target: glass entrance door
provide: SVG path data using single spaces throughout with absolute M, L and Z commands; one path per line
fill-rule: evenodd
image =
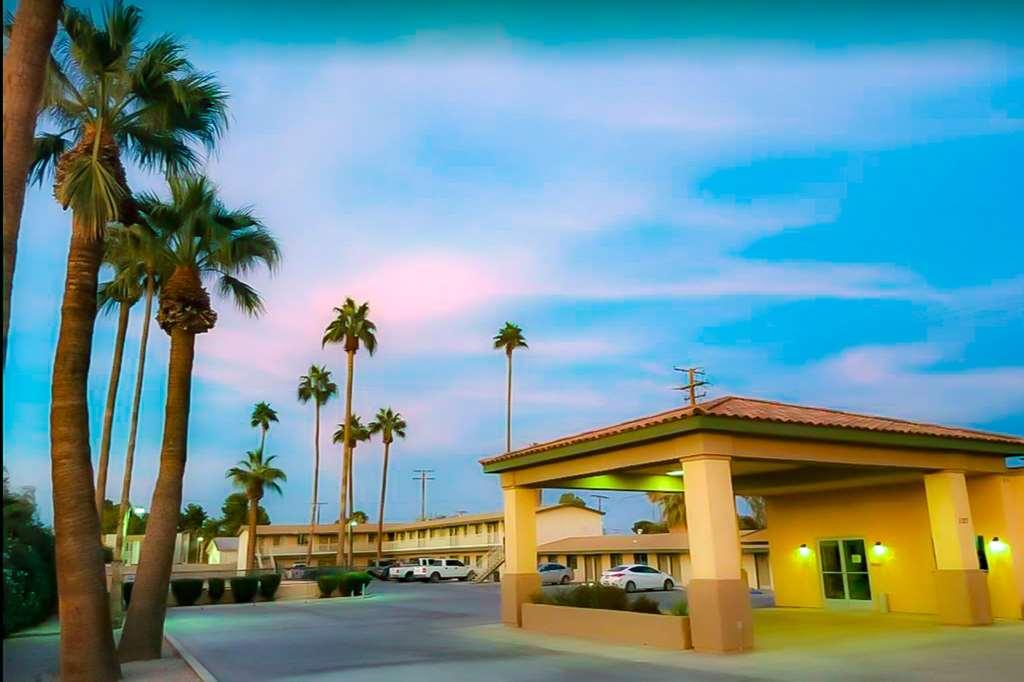
M 824 597 L 827 605 L 871 606 L 872 600 L 867 558 L 864 539 L 837 539 L 819 541 L 819 551 Z

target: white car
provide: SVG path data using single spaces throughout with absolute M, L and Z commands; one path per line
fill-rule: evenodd
M 619 587 L 628 592 L 633 592 L 639 590 L 674 590 L 674 581 L 671 576 L 647 565 L 637 564 L 630 564 L 617 566 L 603 572 L 600 581 L 601 585 Z
M 547 563 L 539 565 L 538 569 L 541 579 L 542 585 L 559 584 L 566 584 L 572 582 L 574 577 L 573 569 L 557 563 Z
M 476 574 L 471 567 L 465 565 L 462 561 L 454 559 L 420 558 L 408 562 L 404 562 L 389 569 L 389 578 L 404 582 L 414 580 L 434 582 L 450 579 L 456 579 L 462 581 L 470 579 Z

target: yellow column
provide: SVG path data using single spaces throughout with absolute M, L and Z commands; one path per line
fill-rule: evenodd
M 985 575 L 979 568 L 976 546 L 976 536 L 972 520 L 965 475 L 961 472 L 945 471 L 926 475 L 924 479 L 936 565 L 936 585 L 938 592 L 938 614 L 940 622 L 961 625 L 975 625 L 990 624 L 992 620 L 989 592 Z
M 741 554 L 734 493 L 732 485 L 730 460 L 726 457 L 698 455 L 682 459 L 683 476 L 692 577 L 687 587 L 693 647 L 698 651 L 735 652 L 753 648 L 753 624 L 748 586 L 741 576 Z
M 530 596 L 541 589 L 540 577 L 537 571 L 536 520 L 537 490 L 513 487 L 503 489 L 504 502 L 505 550 L 504 571 L 501 578 L 501 606 L 502 622 L 509 626 L 521 627 L 521 606 Z
M 987 580 L 993 616 L 997 618 L 1024 619 L 1024 473 L 1008 473 L 1004 474 L 972 477 L 967 483 L 972 518 L 977 534 L 983 537 L 985 551 L 988 563 Z

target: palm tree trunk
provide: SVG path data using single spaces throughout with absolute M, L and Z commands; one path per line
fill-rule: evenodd
M 258 499 L 254 496 L 249 496 L 248 522 L 249 530 L 249 541 L 247 545 L 246 568 L 247 572 L 252 571 L 255 567 L 255 558 L 257 539 L 257 521 Z
M 313 546 L 316 536 L 316 522 L 318 503 L 318 484 L 319 464 L 320 454 L 319 450 L 320 432 L 320 403 L 315 398 L 315 427 L 314 450 L 314 462 L 312 504 L 310 530 L 310 534 L 307 545 L 306 563 L 307 567 L 311 565 Z
M 128 441 L 125 458 L 118 517 L 119 522 L 116 531 L 112 565 L 111 590 L 112 617 L 115 625 L 119 626 L 123 621 L 123 580 L 121 571 L 124 537 L 126 532 L 125 521 L 130 509 L 130 493 L 142 390 L 154 291 L 154 278 L 147 275 L 146 286 L 146 300 L 140 340 L 138 363 L 135 382 Z
M 194 355 L 195 334 L 180 326 L 171 329 L 164 430 L 159 471 L 151 502 L 151 507 L 131 601 L 118 653 L 122 661 L 147 660 L 160 657 L 167 597 L 182 493 L 182 485 L 186 459 L 191 380 Z
M 512 352 L 508 350 L 507 355 L 507 418 L 506 441 L 506 452 L 511 452 L 511 408 L 512 386 Z
M 355 351 L 347 351 L 347 368 L 345 418 L 343 434 L 344 439 L 343 446 L 342 475 L 339 512 L 338 547 L 336 559 L 338 566 L 345 566 L 345 533 L 348 521 L 348 484 L 349 464 L 351 456 L 349 446 L 351 435 L 351 424 L 354 359 Z
M 382 544 L 386 488 L 388 467 L 389 451 L 390 444 L 385 440 L 384 445 L 383 469 L 382 473 L 381 492 L 378 517 L 378 529 L 376 543 L 376 558 L 379 564 L 382 557 Z
M 354 448 L 351 447 L 349 457 L 349 467 L 348 480 L 349 492 L 348 492 L 350 512 L 349 516 L 352 517 L 356 511 L 355 507 L 354 492 L 354 473 L 353 469 L 354 459 Z M 354 540 L 354 536 L 353 529 L 349 526 L 346 534 L 348 542 L 347 556 L 348 560 L 348 566 L 354 567 L 354 550 L 353 546 Z
M 264 452 L 265 442 L 266 437 L 267 433 L 267 429 L 265 427 L 261 427 L 261 435 L 260 452 Z
M 33 158 L 33 138 L 43 90 L 45 69 L 48 62 L 62 3 L 58 0 L 24 0 L 18 4 L 8 47 L 3 59 L 3 244 L 3 333 L 2 362 L 5 367 L 17 246 L 28 172 Z
M 131 303 L 122 301 L 119 306 L 118 322 L 115 340 L 111 371 L 109 380 L 102 428 L 96 487 L 96 501 L 97 513 L 102 522 L 102 511 L 105 498 L 113 417 L 116 403 L 122 364 L 126 333 L 130 315 Z
M 103 553 L 100 541 L 100 522 L 95 510 L 90 444 L 87 385 L 96 312 L 97 281 L 102 249 L 100 240 L 91 235 L 89 229 L 73 218 L 59 333 L 53 368 L 50 422 L 52 491 L 61 630 L 60 647 L 60 671 L 62 680 L 96 680 L 119 679 L 120 671 L 115 654 L 107 598 Z

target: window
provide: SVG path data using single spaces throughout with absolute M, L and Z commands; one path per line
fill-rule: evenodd
M 622 553 L 614 553 L 610 555 L 610 564 L 613 566 L 617 566 L 623 564 L 622 557 Z
M 989 568 L 987 557 L 985 551 L 984 538 L 981 534 L 976 537 L 976 549 L 978 557 L 979 565 L 980 570 L 987 571 Z
M 634 563 L 646 565 L 648 562 L 647 553 L 634 553 Z
M 281 540 L 280 536 L 273 536 L 272 539 L 272 545 L 275 546 L 279 546 L 280 544 L 280 540 Z
M 576 569 L 577 567 L 577 556 L 573 555 L 567 555 L 566 560 L 567 558 L 567 564 L 569 568 Z
M 452 566 L 459 567 L 464 566 L 463 562 L 459 560 L 455 559 L 449 559 L 444 563 L 448 566 Z
M 547 561 L 551 563 L 556 563 L 557 561 L 557 556 L 555 555 L 548 555 L 547 557 Z
M 468 565 L 471 563 L 471 559 L 469 555 L 464 555 L 462 561 L 464 565 Z
M 443 565 L 443 564 L 442 560 L 436 559 L 430 559 L 428 560 L 427 561 L 427 565 L 434 566 L 439 566 Z
M 308 536 L 304 534 L 299 534 L 298 536 L 297 543 L 300 545 L 304 545 L 308 544 Z

